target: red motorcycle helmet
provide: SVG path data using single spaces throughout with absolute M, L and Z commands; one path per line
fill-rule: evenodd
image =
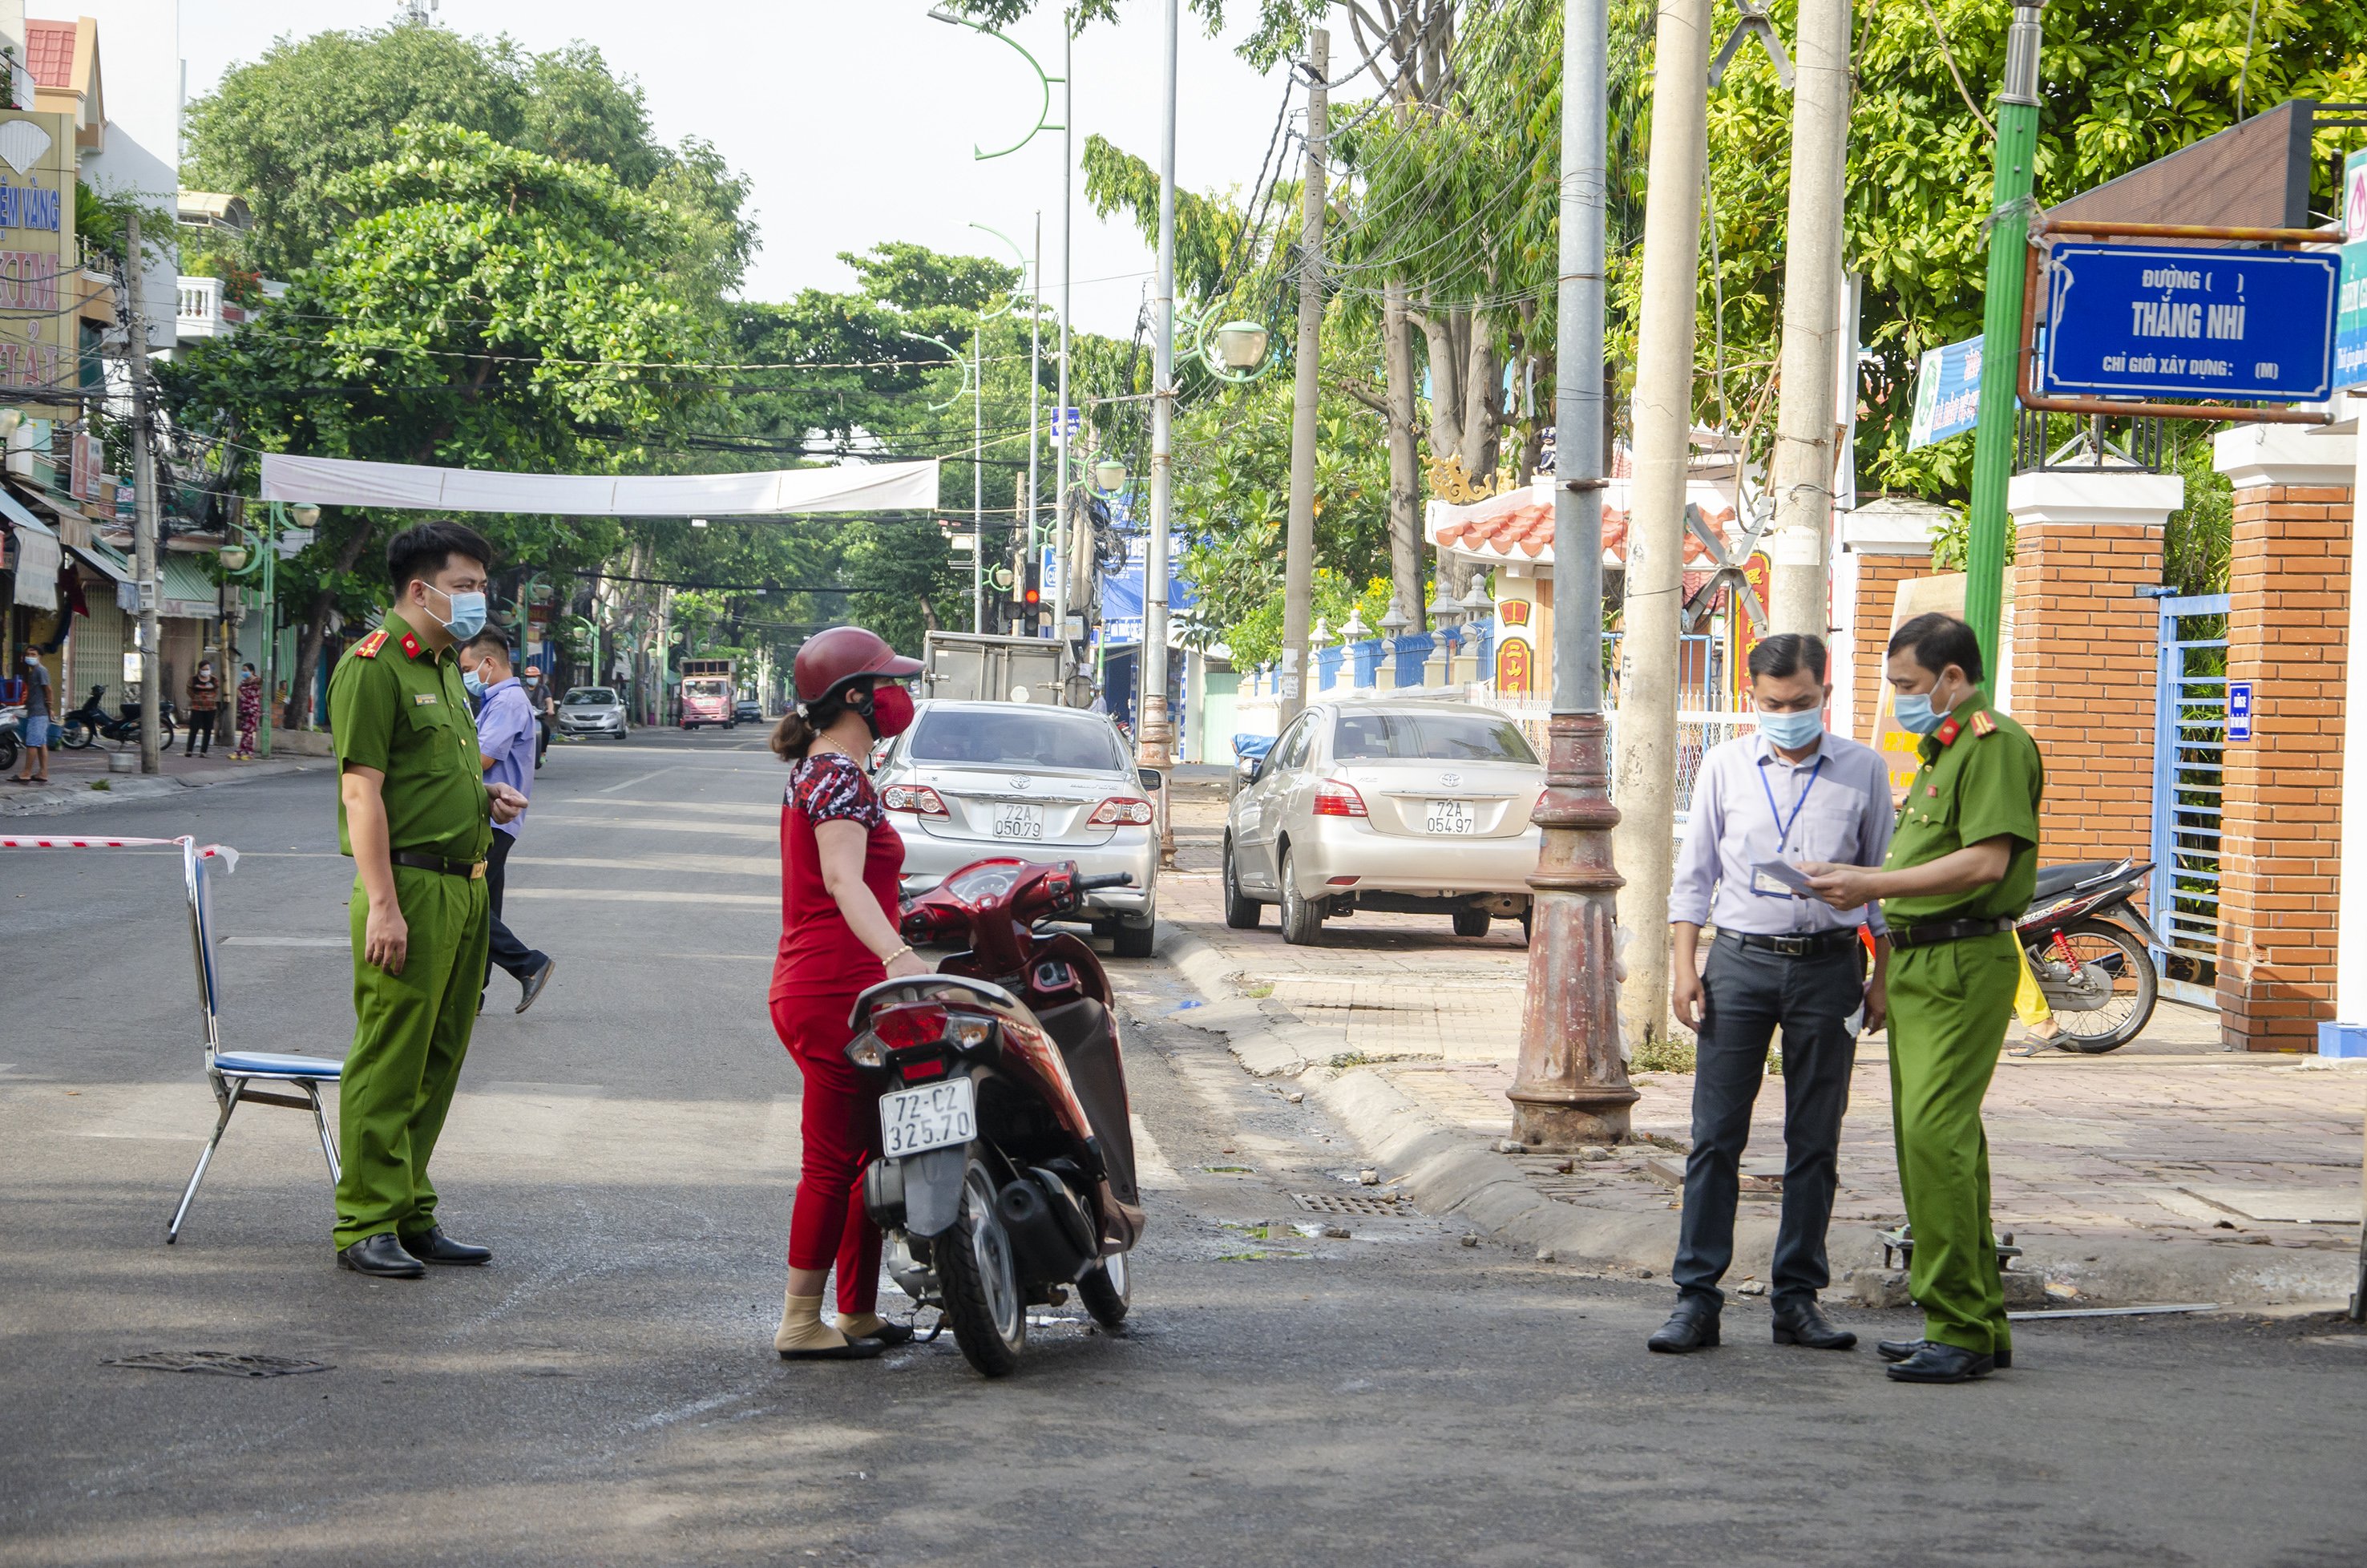
M 902 678 L 918 675 L 923 667 L 919 661 L 898 654 L 882 638 L 860 627 L 843 625 L 824 630 L 805 641 L 794 657 L 793 670 L 797 701 L 801 708 L 822 702 L 854 680 L 868 677 Z

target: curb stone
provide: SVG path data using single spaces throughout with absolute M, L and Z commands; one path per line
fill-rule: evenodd
M 103 804 L 122 804 L 166 798 L 187 790 L 202 790 L 323 768 L 323 758 L 309 757 L 261 761 L 232 773 L 202 778 L 168 775 L 106 775 L 109 788 L 100 791 L 85 783 L 76 788 L 60 784 L 40 790 L 20 790 L 0 795 L 0 817 L 59 815 Z
M 1161 953 L 1207 1002 L 1174 1021 L 1220 1035 L 1243 1068 L 1258 1078 L 1291 1078 L 1337 1119 L 1372 1161 L 1397 1174 L 1397 1183 L 1426 1212 L 1461 1217 L 1505 1244 L 1551 1252 L 1557 1264 L 1665 1279 L 1678 1240 L 1677 1210 L 1641 1213 L 1591 1208 L 1546 1196 L 1512 1160 L 1483 1149 L 1467 1132 L 1447 1126 L 1385 1076 L 1366 1066 L 1335 1072 L 1327 1062 L 1344 1047 L 1344 1032 L 1306 1024 L 1283 1003 L 1242 997 L 1230 985 L 1231 965 L 1208 943 L 1171 926 Z M 2021 1267 L 2077 1291 L 2079 1305 L 2203 1301 L 2241 1308 L 2348 1300 L 2358 1267 L 2353 1251 L 2214 1244 L 2182 1246 L 2133 1240 L 2022 1235 Z M 1835 1298 L 1857 1270 L 1880 1270 L 1883 1251 L 1871 1225 L 1843 1221 L 1828 1237 Z M 1773 1217 L 1738 1216 L 1731 1278 L 1770 1276 L 1776 1227 Z

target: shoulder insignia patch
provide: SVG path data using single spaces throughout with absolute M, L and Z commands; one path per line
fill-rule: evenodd
M 421 656 L 423 650 L 414 634 L 406 632 L 402 639 L 400 645 L 406 654 L 414 660 Z
M 438 703 L 438 696 L 435 693 L 427 692 L 413 693 L 414 705 L 435 705 Z
M 381 628 L 369 633 L 354 647 L 354 656 L 368 659 L 375 658 L 387 640 L 389 634 L 385 629 Z
M 1954 716 L 1949 716 L 1934 733 L 1934 737 L 1940 745 L 1943 747 L 1952 744 L 1961 733 L 1961 727 L 1958 722 Z
M 1986 736 L 1995 733 L 1998 727 L 1995 720 L 1986 710 L 1973 714 L 1969 721 L 1970 728 L 1976 736 Z

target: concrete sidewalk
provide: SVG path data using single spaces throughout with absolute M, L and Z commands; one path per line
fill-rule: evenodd
M 1162 878 L 1161 915 L 1176 931 L 1162 951 L 1208 1000 L 1178 1020 L 1217 1031 L 1252 1074 L 1288 1080 L 1342 1118 L 1382 1171 L 1431 1212 L 1451 1212 L 1557 1259 L 1636 1278 L 1664 1278 L 1676 1248 L 1677 1178 L 1688 1142 L 1692 1078 L 1684 1073 L 1638 1074 L 1634 1142 L 1571 1156 L 1523 1153 L 1507 1137 L 1526 960 L 1517 926 L 1500 923 L 1487 938 L 1455 938 L 1443 918 L 1360 915 L 1327 925 L 1320 946 L 1285 947 L 1270 915 L 1254 932 L 1225 927 L 1215 866 L 1222 809 L 1195 801 L 1176 808 L 1181 870 Z M 2203 1301 L 2253 1306 L 2347 1299 L 2357 1267 L 2367 1064 L 2222 1052 L 2211 1016 L 2166 1003 L 2140 1040 L 2108 1056 L 2003 1056 L 1987 1104 L 1996 1221 L 2026 1249 L 2021 1267 L 2043 1274 L 2056 1305 Z M 1886 1038 L 1862 1042 L 1844 1134 L 1831 1246 L 1836 1293 L 1855 1273 L 1869 1294 L 1883 1290 L 1878 1232 L 1902 1221 L 1891 1131 Z M 1770 1080 L 1755 1114 L 1731 1287 L 1769 1269 L 1782 1170 L 1782 1085 Z
M 102 740 L 83 750 L 49 749 L 47 758 L 48 786 L 20 785 L 7 782 L 8 774 L 0 774 L 0 817 L 57 814 L 90 806 L 156 798 L 181 790 L 311 769 L 334 771 L 335 762 L 328 756 L 297 755 L 284 741 L 282 754 L 253 762 L 232 761 L 226 746 L 217 742 L 210 756 L 185 757 L 177 748 L 160 756 L 163 771 L 155 775 L 110 772 L 109 756 L 127 751 L 136 758 L 137 747 L 120 748 Z M 296 744 L 318 744 L 325 754 L 325 736 L 305 736 Z

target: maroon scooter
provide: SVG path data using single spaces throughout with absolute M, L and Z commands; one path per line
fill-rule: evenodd
M 1108 981 L 1097 956 L 1076 934 L 1038 928 L 1040 922 L 1075 918 L 1085 892 L 1129 883 L 1127 876 L 1081 877 L 1075 865 L 993 857 L 960 869 L 905 910 L 901 933 L 916 946 L 966 939 L 968 945 L 933 973 L 883 981 L 856 998 L 847 1059 L 878 1084 L 884 1153 L 864 1170 L 865 1210 L 887 1234 L 889 1273 L 915 1301 L 940 1307 L 966 1358 L 988 1378 L 1012 1373 L 1025 1345 L 1027 1306 L 1064 1302 L 1071 1287 L 1096 1322 L 1115 1328 L 1131 1306 L 1130 1254 L 1144 1230 L 1118 1031 Z

